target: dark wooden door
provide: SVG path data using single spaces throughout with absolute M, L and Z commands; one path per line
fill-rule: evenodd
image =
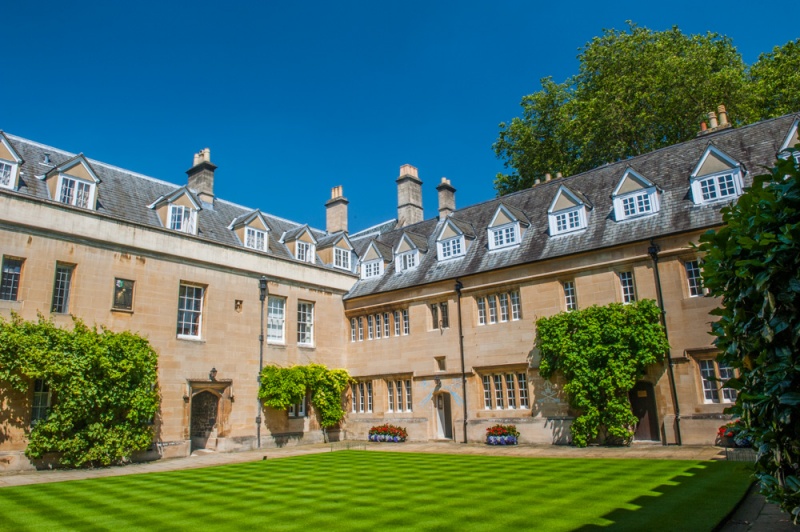
M 640 381 L 634 386 L 629 395 L 632 411 L 638 420 L 634 436 L 635 440 L 661 440 L 658 427 L 654 390 L 652 383 Z

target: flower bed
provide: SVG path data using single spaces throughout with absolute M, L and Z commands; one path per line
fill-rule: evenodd
M 736 419 L 719 428 L 718 433 L 718 439 L 719 445 L 726 447 L 734 447 L 747 448 L 752 447 L 752 441 L 745 431 L 740 419 Z
M 393 442 L 397 443 L 406 441 L 408 436 L 405 428 L 387 424 L 370 428 L 368 439 L 374 442 Z
M 498 424 L 486 429 L 486 443 L 490 445 L 516 445 L 520 434 L 517 430 L 515 425 L 502 425 Z

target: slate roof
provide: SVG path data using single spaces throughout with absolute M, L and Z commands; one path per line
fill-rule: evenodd
M 435 252 L 420 255 L 420 264 L 414 269 L 396 272 L 393 263 L 386 266 L 383 276 L 359 280 L 344 298 L 349 299 L 421 285 L 468 275 L 656 238 L 672 234 L 712 227 L 721 223 L 720 208 L 729 202 L 721 202 L 705 205 L 694 205 L 690 193 L 690 175 L 708 146 L 712 144 L 744 165 L 744 186 L 752 184 L 752 177 L 773 166 L 777 154 L 798 115 L 788 115 L 747 126 L 719 131 L 646 154 L 600 167 L 580 174 L 539 184 L 532 188 L 457 210 L 451 216 L 461 227 L 468 224 L 477 230 L 463 257 L 439 262 Z M 652 215 L 620 221 L 614 221 L 611 194 L 629 166 L 663 190 L 660 200 L 660 210 Z M 587 229 L 553 237 L 549 236 L 548 210 L 558 190 L 563 184 L 587 202 Z M 524 232 L 519 246 L 489 252 L 486 230 L 500 203 L 523 213 L 531 225 Z M 429 249 L 436 250 L 435 240 L 445 221 L 434 218 L 404 228 L 396 228 L 387 223 L 380 236 L 372 235 L 377 241 L 394 249 L 403 233 L 409 231 L 426 236 Z
M 161 198 L 168 197 L 186 187 L 139 174 L 97 161 L 85 158 L 101 181 L 97 186 L 97 207 L 96 212 L 122 221 L 159 228 L 163 227 L 154 209 L 148 207 Z M 74 159 L 80 155 L 71 153 L 6 133 L 6 137 L 23 161 L 17 191 L 18 193 L 46 201 L 52 201 L 45 181 L 39 178 L 57 167 Z M 229 227 L 232 221 L 251 215 L 255 209 L 242 206 L 217 198 L 212 205 L 202 202 L 202 209 L 198 213 L 198 234 L 194 236 L 173 232 L 177 235 L 209 241 L 240 248 L 244 247 L 234 232 Z M 285 233 L 303 228 L 306 224 L 301 224 L 262 212 L 263 217 L 269 228 L 269 255 L 295 260 L 285 245 L 277 240 Z M 325 231 L 309 228 L 317 240 L 325 235 Z M 317 259 L 316 265 L 331 268 L 334 266 L 325 265 Z M 50 164 L 44 164 L 45 154 L 49 154 Z M 64 208 L 84 209 L 63 205 Z M 6 193 L 6 189 L 0 189 L 0 193 Z

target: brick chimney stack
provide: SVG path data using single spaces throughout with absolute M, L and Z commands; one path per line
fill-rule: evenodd
M 456 189 L 451 185 L 450 180 L 443 176 L 440 183 L 436 188 L 438 192 L 439 214 L 439 219 L 443 219 L 455 211 L 455 195 Z
M 331 191 L 331 198 L 325 203 L 326 211 L 326 231 L 330 234 L 341 231 L 348 232 L 348 206 L 349 202 L 343 195 L 343 186 L 334 186 Z
M 210 156 L 210 148 L 205 148 L 194 155 L 193 166 L 186 172 L 188 176 L 188 187 L 197 193 L 200 200 L 206 203 L 213 204 L 214 196 L 213 190 L 214 186 L 214 173 L 217 167 L 211 163 Z
M 400 174 L 396 182 L 398 186 L 398 227 L 408 226 L 423 221 L 424 213 L 422 203 L 422 181 L 419 179 L 417 167 L 406 164 L 400 167 Z

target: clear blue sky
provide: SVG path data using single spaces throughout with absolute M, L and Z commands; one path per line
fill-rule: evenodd
M 493 198 L 492 179 L 503 167 L 491 149 L 500 122 L 518 115 L 520 98 L 539 89 L 538 79 L 550 75 L 560 82 L 577 71 L 577 50 L 604 28 L 624 29 L 626 19 L 659 31 L 677 25 L 686 33 L 716 32 L 730 36 L 748 64 L 761 54 L 798 37 L 797 16 L 776 4 L 768 9 L 751 2 L 547 2 L 519 1 L 207 2 L 147 1 L 43 2 L 8 0 L 2 8 L 3 57 L 0 68 L 0 130 L 182 185 L 194 153 L 207 146 L 216 165 L 216 196 L 324 229 L 324 205 L 334 185 L 342 185 L 350 203 L 351 232 L 396 216 L 396 178 L 401 164 L 418 166 L 423 183 L 425 218 L 437 215 L 436 184 L 446 175 L 457 189 L 458 207 Z

